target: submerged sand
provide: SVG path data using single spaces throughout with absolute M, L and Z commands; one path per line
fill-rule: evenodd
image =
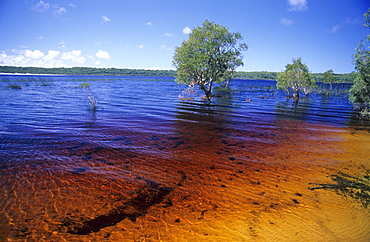
M 57 151 L 71 160 L 62 160 L 51 157 L 35 157 L 35 163 L 13 168 L 10 163 L 2 166 L 0 201 L 0 240 L 9 241 L 327 241 L 370 241 L 370 227 L 369 196 L 370 146 L 370 134 L 365 130 L 354 130 L 327 125 L 311 124 L 300 121 L 279 120 L 275 128 L 258 133 L 258 130 L 233 135 L 238 130 L 223 130 L 220 136 L 214 135 L 215 131 L 205 125 L 192 126 L 189 122 L 177 122 L 178 129 L 186 132 L 177 132 L 175 137 L 146 137 L 151 147 L 144 153 L 127 149 L 90 147 L 88 143 L 82 148 Z M 348 180 L 348 184 L 338 183 L 338 176 Z M 54 169 L 64 165 L 64 169 Z

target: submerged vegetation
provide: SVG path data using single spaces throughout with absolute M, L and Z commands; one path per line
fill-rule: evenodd
M 9 84 L 8 86 L 9 88 L 17 90 L 21 89 L 23 88 L 19 85 L 15 84 Z
M 93 94 L 91 93 L 90 88 L 90 83 L 86 82 L 85 82 L 81 84 L 80 87 L 85 89 L 88 95 L 88 98 L 91 110 L 94 111 L 96 111 L 97 107 L 97 103 L 95 98 Z
M 359 202 L 365 207 L 368 208 L 370 205 L 370 170 L 365 170 L 364 175 L 358 177 L 340 172 L 337 174 L 331 176 L 331 178 L 334 183 L 326 184 L 321 184 L 311 183 L 311 185 L 315 185 L 315 187 L 309 187 L 310 190 L 323 189 L 332 189 L 341 195 L 353 198 Z

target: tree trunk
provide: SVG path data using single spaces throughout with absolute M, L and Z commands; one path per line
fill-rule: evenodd
M 212 85 L 213 83 L 214 82 L 210 81 L 208 86 L 208 90 L 207 94 L 206 94 L 208 99 L 210 100 L 212 95 L 211 96 Z
M 222 86 L 226 87 L 224 88 L 229 88 L 231 80 L 232 79 L 226 79 L 222 84 Z
M 289 88 L 286 89 L 287 94 L 287 98 L 290 98 L 291 96 Z
M 293 95 L 294 100 L 298 100 L 299 98 L 299 93 L 297 92 L 296 91 Z
M 211 98 L 211 92 L 210 88 L 211 90 L 211 85 L 208 86 L 208 88 L 204 85 L 200 85 L 201 89 L 203 90 L 205 94 L 207 99 L 210 100 Z

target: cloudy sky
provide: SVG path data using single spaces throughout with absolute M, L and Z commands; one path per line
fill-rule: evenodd
M 370 31 L 364 27 L 364 14 L 370 6 L 368 0 L 225 0 L 123 0 L 0 0 L 0 65 L 50 67 L 70 67 L 74 66 L 157 69 L 173 69 L 172 60 L 175 48 L 187 39 L 193 28 L 199 26 L 207 19 L 218 24 L 226 26 L 231 32 L 240 32 L 250 49 L 244 53 L 244 66 L 237 69 L 241 71 L 282 71 L 287 63 L 291 63 L 293 58 L 301 57 L 312 72 L 323 72 L 331 68 L 336 73 L 348 73 L 353 71 L 352 56 L 357 45 Z

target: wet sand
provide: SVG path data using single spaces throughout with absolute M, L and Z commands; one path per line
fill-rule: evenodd
M 194 125 L 190 122 L 177 121 L 172 136 L 132 133 L 129 137 L 142 136 L 132 149 L 127 148 L 127 139 L 117 140 L 113 147 L 98 146 L 87 141 L 83 144 L 68 144 L 69 149 L 58 148 L 68 145 L 61 143 L 55 150 L 55 157 L 45 157 L 34 155 L 34 162 L 17 167 L 5 162 L 1 166 L 0 223 L 0 241 L 7 241 L 370 241 L 370 214 L 366 197 L 355 194 L 369 195 L 370 147 L 370 135 L 367 131 L 345 129 L 340 127 L 277 119 L 274 128 L 243 130 L 228 126 L 222 127 L 210 125 L 206 123 Z M 336 176 L 343 177 L 364 185 L 341 190 Z M 108 131 L 117 134 L 122 131 Z M 22 154 L 26 157 L 33 154 Z

